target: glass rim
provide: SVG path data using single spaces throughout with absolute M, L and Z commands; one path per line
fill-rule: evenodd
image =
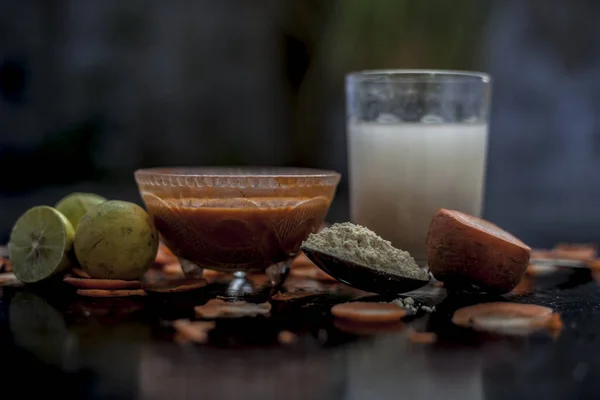
M 331 170 L 308 168 L 284 167 L 263 167 L 259 166 L 235 167 L 216 166 L 212 167 L 187 167 L 162 167 L 144 168 L 134 171 L 134 178 L 141 192 L 152 186 L 165 188 L 178 188 L 185 187 L 192 190 L 197 188 L 230 189 L 269 190 L 277 189 L 288 190 L 293 188 L 322 187 L 337 187 L 341 179 L 341 173 Z
M 466 83 L 476 81 L 486 84 L 491 83 L 492 79 L 489 73 L 477 71 L 433 69 L 374 69 L 370 70 L 353 71 L 347 74 L 345 79 L 349 82 L 364 83 L 407 83 L 432 82 L 455 83 Z M 388 78 L 383 81 L 382 78 Z

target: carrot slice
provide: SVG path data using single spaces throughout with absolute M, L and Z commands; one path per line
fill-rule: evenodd
M 3 265 L 3 272 L 12 272 L 12 265 L 9 259 L 8 258 L 4 258 Z
M 155 260 L 155 263 L 160 264 L 167 264 L 173 262 L 177 262 L 177 258 L 167 246 L 161 241 L 159 244 L 159 246 Z
M 299 278 L 312 279 L 322 281 L 333 281 L 337 282 L 337 280 L 317 267 L 313 265 L 308 267 L 296 268 L 292 268 L 290 271 L 290 276 Z
M 21 283 L 13 272 L 6 272 L 4 273 L 0 273 L 0 286 L 8 286 L 17 285 Z
M 600 270 L 600 258 L 596 258 L 596 259 L 589 261 L 586 264 L 587 267 L 592 270 Z
M 293 292 L 279 292 L 271 297 L 272 300 L 279 301 L 289 301 L 306 297 L 320 295 L 324 293 L 322 292 L 297 291 Z
M 408 338 L 412 343 L 419 344 L 431 344 L 437 342 L 437 334 L 433 332 L 420 332 L 412 331 L 408 333 Z
M 184 273 L 182 268 L 179 262 L 175 261 L 177 262 L 166 263 L 168 264 L 163 265 L 162 270 L 165 274 L 173 276 L 184 276 Z
M 186 337 L 179 332 L 176 332 L 173 337 L 173 340 L 176 344 L 181 345 L 188 345 L 191 341 Z
M 295 343 L 298 341 L 298 337 L 295 333 L 285 330 L 281 331 L 280 331 L 278 335 L 278 339 L 279 343 L 287 345 L 290 345 Z
M 554 273 L 560 270 L 560 268 L 552 265 L 547 265 L 529 264 L 526 270 L 526 274 L 530 276 L 540 276 L 549 275 Z
M 552 250 L 540 249 L 535 248 L 537 249 L 532 249 L 531 254 L 531 259 L 539 259 L 543 260 L 550 259 L 556 258 L 555 257 Z
M 531 255 L 531 259 L 550 260 L 555 260 L 557 259 L 562 260 L 585 261 L 583 262 L 593 261 L 597 256 L 597 249 L 594 245 L 588 244 L 570 244 L 562 243 L 557 245 L 552 249 L 548 250 L 544 249 L 533 249 Z
M 523 277 L 529 261 L 531 248 L 517 238 L 488 221 L 457 211 L 440 209 L 432 218 L 426 242 L 429 269 L 436 279 L 444 282 L 447 287 L 474 288 L 488 292 L 505 293 L 513 289 Z
M 335 317 L 356 321 L 365 322 L 385 322 L 398 321 L 407 315 L 407 311 L 404 309 L 394 304 L 386 303 L 356 302 L 346 303 L 338 304 L 332 307 L 331 312 Z
M 175 330 L 184 338 L 197 343 L 205 343 L 208 338 L 208 334 L 211 330 L 215 328 L 216 324 L 212 321 L 191 321 L 187 319 L 181 319 L 173 321 L 172 325 Z
M 597 245 L 593 243 L 574 243 L 560 242 L 560 243 L 555 244 L 554 249 L 559 250 L 597 250 Z
M 64 282 L 80 289 L 103 289 L 108 290 L 131 289 L 141 289 L 141 282 L 137 280 L 129 281 L 121 280 L 85 278 L 79 278 L 67 275 L 63 279 Z
M 215 270 L 205 269 L 204 268 L 202 277 L 206 279 L 216 278 L 220 278 L 226 276 L 227 274 L 226 272 Z
M 88 274 L 83 270 L 79 268 L 72 268 L 71 271 L 74 275 L 78 276 L 78 277 L 91 279 L 91 276 Z
M 553 331 L 558 331 L 562 330 L 563 326 L 563 323 L 561 318 L 559 314 L 555 312 L 547 322 L 545 326 L 550 330 Z
M 317 266 L 303 253 L 300 253 L 299 255 L 295 257 L 292 263 L 291 268 L 293 269 L 312 268 Z
M 146 292 L 140 289 L 124 290 L 114 290 L 92 289 L 78 289 L 77 292 L 78 295 L 89 297 L 118 297 L 141 296 L 146 296 Z
M 183 278 L 179 279 L 169 279 L 152 281 L 143 283 L 143 289 L 149 292 L 166 293 L 173 293 L 191 291 L 201 288 L 207 285 L 207 281 L 203 279 L 187 278 Z
M 464 327 L 501 333 L 528 333 L 538 328 L 547 326 L 551 321 L 553 317 L 553 311 L 551 308 L 532 304 L 524 304 L 505 302 L 492 302 L 479 304 L 462 308 L 458 310 L 453 314 L 452 321 L 455 324 Z
M 534 291 L 534 279 L 528 276 L 525 276 L 521 281 L 510 293 L 513 294 L 521 294 L 530 293 Z
M 227 318 L 254 317 L 261 315 L 266 316 L 270 315 L 271 305 L 270 303 L 265 303 L 255 304 L 242 301 L 227 302 L 219 299 L 212 299 L 202 306 L 196 306 L 194 309 L 198 317 L 213 319 L 222 317 Z
M 568 259 L 575 260 L 588 261 L 592 260 L 597 257 L 597 249 L 596 245 L 589 243 L 558 243 L 552 250 L 556 258 Z
M 404 321 L 379 322 L 368 322 L 356 321 L 339 318 L 335 318 L 333 322 L 335 327 L 341 331 L 355 335 L 363 336 L 367 336 L 395 332 L 400 332 L 404 330 L 405 326 Z

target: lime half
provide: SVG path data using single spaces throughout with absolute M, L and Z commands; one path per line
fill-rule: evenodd
M 70 253 L 73 247 L 74 233 L 73 227 L 67 218 L 54 208 L 47 206 L 37 206 L 29 210 L 18 219 L 11 233 L 10 240 L 8 245 L 13 271 L 19 280 L 26 283 L 32 283 L 41 281 L 67 268 L 70 263 Z
M 84 193 L 76 192 L 68 195 L 61 199 L 54 207 L 65 216 L 71 223 L 74 229 L 76 230 L 82 217 L 92 208 L 97 205 L 106 201 L 108 199 L 93 193 Z

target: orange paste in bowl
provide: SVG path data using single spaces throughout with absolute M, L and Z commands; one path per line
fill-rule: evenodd
M 316 232 L 326 216 L 330 203 L 330 199 L 322 196 L 307 198 L 272 198 L 194 199 L 162 199 L 150 194 L 143 197 L 147 208 L 168 247 L 177 255 L 190 261 L 203 268 L 233 271 L 243 271 L 262 270 L 275 263 L 287 260 L 297 254 L 302 241 L 311 233 Z

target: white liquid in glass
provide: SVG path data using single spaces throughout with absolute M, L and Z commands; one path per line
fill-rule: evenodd
M 488 124 L 442 124 L 396 123 L 390 124 L 355 122 L 349 122 L 348 131 L 350 192 L 352 222 L 365 226 L 391 242 L 395 247 L 408 251 L 421 266 L 426 264 L 425 242 L 431 218 L 439 208 L 453 209 L 477 216 L 481 215 L 487 154 Z

